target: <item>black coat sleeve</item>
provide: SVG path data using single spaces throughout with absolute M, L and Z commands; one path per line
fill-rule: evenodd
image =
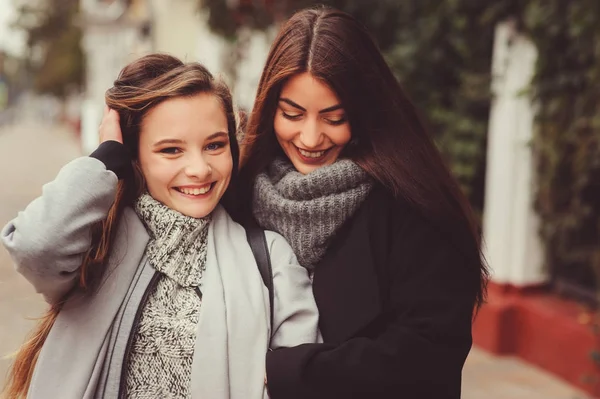
M 325 344 L 307 344 L 296 347 L 279 349 L 267 355 L 268 388 L 272 398 L 400 398 L 421 399 L 460 398 L 461 370 L 472 343 L 471 334 L 472 315 L 479 283 L 479 273 L 476 261 L 471 262 L 427 224 L 422 223 L 403 230 L 394 236 L 392 249 L 387 261 L 390 281 L 389 304 L 384 325 L 377 333 L 354 337 L 338 345 Z
M 97 149 L 90 154 L 90 156 L 99 160 L 104 163 L 107 169 L 115 173 L 119 179 L 125 178 L 132 173 L 131 156 L 127 148 L 124 144 L 113 140 L 102 142 Z

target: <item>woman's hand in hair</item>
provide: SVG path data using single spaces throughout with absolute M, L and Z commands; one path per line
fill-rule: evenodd
M 122 132 L 120 126 L 120 120 L 118 112 L 105 106 L 103 118 L 99 130 L 100 143 L 108 141 L 116 141 L 123 144 Z

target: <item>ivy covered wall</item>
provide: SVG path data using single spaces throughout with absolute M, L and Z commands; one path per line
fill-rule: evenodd
M 538 188 L 536 207 L 542 219 L 541 234 L 545 244 L 547 264 L 556 279 L 569 282 L 594 292 L 597 299 L 600 277 L 600 2 L 593 0 L 562 1 L 558 0 L 533 0 L 526 2 L 522 15 L 522 28 L 532 39 L 539 51 L 536 75 L 532 84 L 532 92 L 539 106 L 534 147 L 537 156 Z

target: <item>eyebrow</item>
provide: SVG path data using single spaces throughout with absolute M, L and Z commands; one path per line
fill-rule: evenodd
M 280 102 L 284 102 L 291 106 L 300 110 L 306 113 L 306 109 L 291 100 L 287 98 L 280 98 L 279 100 Z M 343 108 L 341 104 L 337 104 L 323 109 L 319 111 L 320 114 L 335 111 Z
M 211 140 L 220 137 L 229 138 L 229 137 L 228 133 L 221 131 L 219 132 L 217 132 L 207 137 L 206 140 Z
M 178 139 L 164 139 L 154 143 L 154 146 L 159 146 L 167 144 L 184 144 L 185 142 L 185 141 Z
M 185 144 L 185 140 L 175 139 L 164 139 L 154 143 L 154 146 L 159 146 L 167 144 Z M 227 138 L 230 136 L 225 132 L 222 131 L 212 134 L 205 139 L 208 140 L 212 140 L 216 138 L 223 137 Z

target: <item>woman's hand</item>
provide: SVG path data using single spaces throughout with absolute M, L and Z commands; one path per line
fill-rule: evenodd
M 123 144 L 123 139 L 121 130 L 120 125 L 120 120 L 118 112 L 105 106 L 103 118 L 101 124 L 99 128 L 99 133 L 100 143 L 112 140 Z

